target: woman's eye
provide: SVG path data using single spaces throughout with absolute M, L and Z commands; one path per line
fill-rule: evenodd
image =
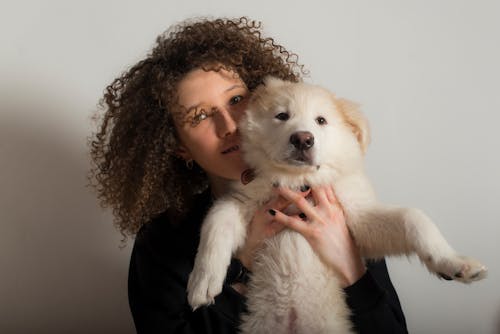
M 195 117 L 193 119 L 198 122 L 199 122 L 207 118 L 207 115 L 203 112 L 197 115 L 195 115 Z
M 284 121 L 288 120 L 290 117 L 288 113 L 282 112 L 278 114 L 274 117 L 279 120 Z
M 192 127 L 194 127 L 196 126 L 204 120 L 208 118 L 214 111 L 211 110 L 209 115 L 204 109 L 200 109 L 202 110 L 197 110 L 195 111 L 193 116 L 189 117 L 189 122 Z
M 320 116 L 316 118 L 316 122 L 320 125 L 326 125 L 327 123 L 326 119 L 324 117 Z
M 236 95 L 238 96 L 235 96 L 231 98 L 229 103 L 230 105 L 234 105 L 240 102 L 243 98 L 244 97 L 240 95 Z

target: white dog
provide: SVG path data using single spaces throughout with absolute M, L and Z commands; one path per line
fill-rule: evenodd
M 220 293 L 231 257 L 244 243 L 248 224 L 257 208 L 271 197 L 273 184 L 299 189 L 303 185 L 333 185 L 337 199 L 342 205 L 348 227 L 363 257 L 370 258 L 416 253 L 431 272 L 466 283 L 486 277 L 486 268 L 476 260 L 458 255 L 450 246 L 430 219 L 421 210 L 384 205 L 378 202 L 363 168 L 363 154 L 369 141 L 368 124 L 353 102 L 337 98 L 325 89 L 304 83 L 291 83 L 268 77 L 265 83 L 253 94 L 247 112 L 240 125 L 244 158 L 255 173 L 255 179 L 247 184 L 235 183 L 230 194 L 216 201 L 203 223 L 200 243 L 193 270 L 188 281 L 188 301 L 193 308 L 213 302 L 215 296 Z M 267 241 L 255 261 L 247 295 L 248 314 L 243 315 L 242 333 L 351 333 L 349 311 L 334 272 L 324 265 L 301 235 L 291 230 L 285 230 Z

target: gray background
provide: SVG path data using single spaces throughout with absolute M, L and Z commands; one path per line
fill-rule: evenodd
M 499 244 L 500 169 L 498 125 L 500 121 L 499 79 L 500 75 L 500 6 L 498 1 L 245 1 L 96 1 L 27 1 L 1 1 L 0 20 L 0 269 L 0 333 L 131 333 L 135 330 L 127 306 L 126 279 L 132 240 L 120 250 L 120 235 L 113 227 L 110 213 L 100 209 L 93 193 L 85 187 L 85 176 L 89 166 L 86 139 L 94 127 L 90 119 L 105 86 L 123 70 L 143 57 L 153 44 L 155 37 L 170 25 L 190 16 L 248 16 L 263 21 L 266 33 L 297 54 L 311 72 L 308 81 L 324 85 L 339 95 L 360 102 L 371 123 L 374 137 L 367 156 L 367 169 L 383 202 L 422 208 L 432 217 L 453 246 L 461 252 L 478 258 L 488 265 L 490 274 L 487 280 L 469 286 L 439 280 L 428 274 L 415 258 L 390 259 L 389 266 L 406 314 L 411 333 L 500 333 Z

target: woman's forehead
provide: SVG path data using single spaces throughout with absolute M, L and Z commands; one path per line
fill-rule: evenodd
M 211 100 L 223 95 L 227 92 L 237 88 L 247 88 L 236 72 L 221 69 L 218 71 L 208 71 L 201 69 L 195 69 L 190 72 L 179 82 L 177 90 L 178 100 L 179 105 L 187 109 L 205 103 L 209 103 Z

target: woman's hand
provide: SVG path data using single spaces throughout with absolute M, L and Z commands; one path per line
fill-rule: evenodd
M 282 231 L 286 226 L 275 221 L 273 216 L 269 215 L 269 209 L 285 210 L 291 203 L 289 200 L 280 195 L 275 191 L 276 196 L 274 197 L 257 210 L 253 218 L 248 227 L 247 235 L 245 244 L 236 256 L 242 263 L 247 268 L 251 270 L 252 266 L 253 258 L 255 252 L 262 244 L 264 240 Z M 310 190 L 307 190 L 303 192 L 297 192 L 296 195 L 303 198 L 309 194 Z
M 304 236 L 321 260 L 338 274 L 343 288 L 352 285 L 364 274 L 366 270 L 358 249 L 346 225 L 343 211 L 335 196 L 331 186 L 321 186 L 312 188 L 311 192 L 315 205 L 308 202 L 301 193 L 297 193 L 287 188 L 279 188 L 279 194 L 303 212 L 306 216 L 289 216 L 282 213 L 279 207 L 270 209 L 268 214 L 277 222 L 296 231 Z

